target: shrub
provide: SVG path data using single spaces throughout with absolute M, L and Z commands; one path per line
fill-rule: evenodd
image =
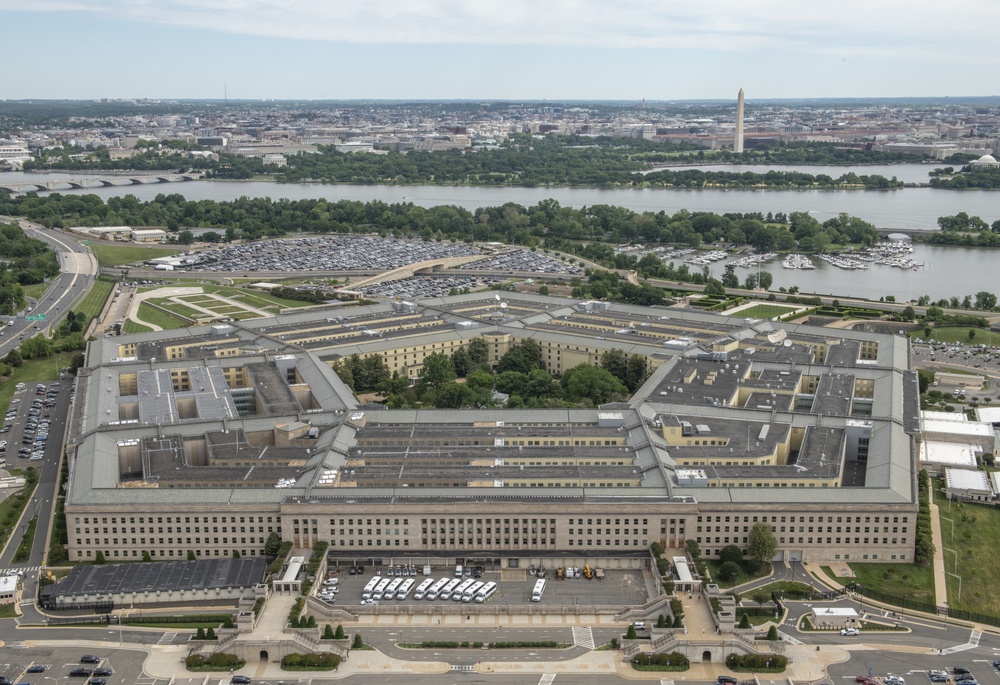
M 690 665 L 688 658 L 684 654 L 677 652 L 662 654 L 641 653 L 632 659 L 632 666 L 637 670 L 660 671 L 687 671 Z
M 241 669 L 246 664 L 237 655 L 224 653 L 215 653 L 207 657 L 200 654 L 189 655 L 185 660 L 186 665 L 189 670 L 218 671 Z
M 637 639 L 636 629 L 634 625 L 630 624 L 628 627 L 626 634 L 626 639 L 633 640 Z
M 335 639 L 335 635 L 332 627 L 330 624 L 326 624 L 322 635 L 321 639 L 328 640 Z
M 776 626 L 772 625 L 769 629 L 765 640 L 774 641 L 779 641 L 780 639 Z
M 787 663 L 787 657 L 780 655 L 765 655 L 747 654 L 743 655 L 731 654 L 726 658 L 726 665 L 731 671 L 772 672 L 776 673 L 785 671 Z
M 342 625 L 338 624 L 334 635 L 334 639 L 345 639 L 345 632 Z
M 352 649 L 361 649 L 364 645 L 363 640 L 360 634 L 355 634 L 352 645 Z
M 748 629 L 752 627 L 750 622 L 749 617 L 746 613 L 743 613 L 738 627 L 741 629 Z
M 341 660 L 337 655 L 326 653 L 313 653 L 305 654 L 293 653 L 283 656 L 281 662 L 282 668 L 286 670 L 333 670 L 339 667 Z

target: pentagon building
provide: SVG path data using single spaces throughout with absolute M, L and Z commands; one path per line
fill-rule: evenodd
M 189 549 L 201 557 L 260 554 L 271 530 L 303 548 L 323 539 L 337 555 L 368 559 L 407 555 L 444 559 L 495 558 L 505 563 L 559 555 L 597 559 L 636 555 L 656 541 L 671 549 L 696 539 L 707 558 L 729 543 L 744 547 L 754 522 L 770 523 L 785 560 L 912 561 L 917 511 L 914 457 L 919 430 L 917 377 L 907 366 L 907 341 L 901 337 L 723 317 L 689 310 L 653 308 L 507 294 L 501 303 L 487 293 L 406 303 L 294 313 L 271 319 L 101 339 L 89 344 L 87 369 L 80 372 L 71 425 L 71 478 L 66 507 L 70 559 L 86 561 L 102 550 L 108 561 L 185 558 Z M 487 341 L 492 364 L 525 338 L 539 342 L 548 371 L 558 373 L 615 349 L 645 357 L 653 373 L 629 402 L 590 409 L 391 410 L 361 404 L 329 365 L 347 355 L 381 356 L 390 369 L 415 379 L 427 354 L 454 351 L 480 336 Z

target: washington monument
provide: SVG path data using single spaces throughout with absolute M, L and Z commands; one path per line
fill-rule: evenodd
M 744 152 L 744 92 L 741 87 L 738 94 L 736 118 L 736 128 L 733 152 L 740 153 Z

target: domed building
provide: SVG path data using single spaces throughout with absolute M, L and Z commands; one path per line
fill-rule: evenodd
M 971 166 L 978 168 L 1000 168 L 1000 163 L 991 155 L 987 154 L 976 160 L 971 162 Z

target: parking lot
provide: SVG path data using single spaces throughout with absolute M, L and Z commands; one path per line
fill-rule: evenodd
M 365 298 L 400 298 L 415 299 L 447 296 L 453 290 L 459 293 L 466 291 L 473 292 L 497 283 L 503 282 L 504 278 L 489 276 L 465 276 L 457 275 L 449 276 L 446 271 L 443 275 L 421 276 L 375 284 L 363 288 L 362 292 Z
M 572 265 L 540 252 L 533 252 L 529 250 L 515 250 L 463 265 L 460 269 L 496 270 L 500 271 L 560 274 L 583 274 L 583 269 L 576 265 Z
M 200 251 L 187 256 L 184 268 L 190 271 L 222 271 L 226 272 L 283 271 L 387 270 L 422 261 L 447 257 L 473 255 L 480 253 L 477 249 L 461 243 L 404 240 L 374 236 L 336 235 L 330 236 L 262 241 L 237 245 L 229 245 L 216 249 Z
M 50 433 L 52 426 L 52 415 L 60 404 L 60 398 L 69 395 L 69 386 L 67 382 L 56 381 L 45 383 L 18 383 L 0 429 L 0 457 L 5 458 L 9 467 L 37 466 L 48 457 L 56 457 L 61 443 L 61 426 L 58 433 Z M 60 405 L 65 409 L 68 399 Z
M 416 576 L 403 576 L 401 580 L 414 579 L 413 588 L 405 600 L 381 600 L 377 606 L 398 605 L 431 612 L 442 606 L 461 606 L 465 607 L 533 605 L 539 607 L 584 606 L 609 606 L 638 605 L 647 602 L 649 598 L 642 572 L 638 570 L 605 570 L 605 580 L 578 578 L 558 580 L 554 570 L 546 573 L 546 585 L 541 601 L 535 604 L 531 600 L 532 591 L 538 578 L 530 575 L 527 569 L 510 569 L 502 571 L 484 570 L 480 578 L 469 577 L 476 581 L 497 583 L 497 592 L 484 603 L 437 599 L 416 600 L 414 596 L 416 588 L 429 577 L 435 581 L 455 578 L 455 567 L 434 567 L 430 576 L 422 576 L 422 566 L 416 566 Z M 334 596 L 336 600 L 329 602 L 332 606 L 355 607 L 369 603 L 362 603 L 362 593 L 366 584 L 374 577 L 377 570 L 392 581 L 385 568 L 377 569 L 366 567 L 361 575 L 349 575 L 347 568 L 329 573 L 328 578 L 337 577 L 339 591 Z M 324 586 L 318 582 L 312 592 L 317 595 Z
M 112 660 L 93 653 L 83 654 L 43 651 L 22 652 L 14 649 L 7 649 L 0 657 L 0 681 L 17 684 L 30 683 L 37 685 L 48 680 L 55 681 L 62 679 L 68 683 L 80 685 L 105 685 L 116 673 Z M 97 656 L 97 662 L 82 663 L 80 659 L 86 656 Z

